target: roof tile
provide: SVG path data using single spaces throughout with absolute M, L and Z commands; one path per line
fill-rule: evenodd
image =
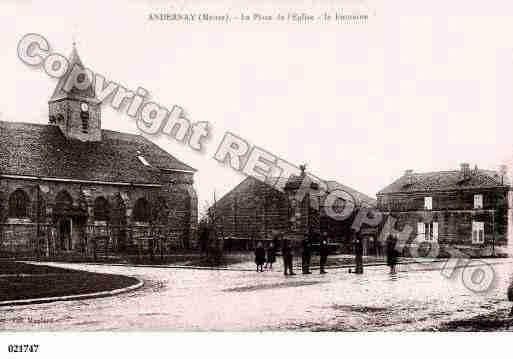
M 99 181 L 114 182 L 147 183 L 158 183 L 161 169 L 185 171 L 195 171 L 193 168 L 183 163 L 152 142 L 142 136 L 123 133 L 107 130 L 102 130 L 102 141 L 96 142 L 84 142 L 66 138 L 57 126 L 14 122 L 6 122 L 0 121 L 0 174 L 18 175 Z M 140 154 L 144 156 L 152 167 L 146 166 L 136 157 Z
M 463 178 L 461 171 L 457 170 L 453 171 L 444 171 L 424 173 L 412 173 L 410 180 L 407 175 L 401 177 L 382 190 L 377 194 L 399 193 L 424 192 L 447 190 L 484 188 L 509 186 L 510 182 L 509 178 L 505 177 L 503 182 L 501 177 L 498 172 L 494 171 L 477 169 L 478 170 L 472 170 L 470 175 L 467 179 Z

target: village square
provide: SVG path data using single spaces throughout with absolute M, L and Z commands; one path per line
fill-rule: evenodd
M 102 106 L 93 86 L 66 89 L 66 78 L 61 78 L 48 100 L 48 124 L 0 121 L 0 297 L 0 330 L 132 330 L 151 329 L 184 330 L 447 330 L 509 330 L 512 324 L 509 300 L 513 220 L 512 189 L 507 166 L 484 170 L 465 162 L 452 169 L 424 173 L 408 169 L 376 194 L 365 194 L 336 180 L 319 179 L 308 172 L 305 165 L 298 166 L 300 172 L 282 177 L 260 179 L 265 151 L 253 149 L 246 159 L 254 173 L 218 199 L 215 194 L 206 209 L 198 204 L 195 175 L 198 171 L 143 136 L 102 129 Z M 216 153 L 216 160 L 240 163 L 248 148 L 232 139 Z M 69 58 L 71 68 L 84 66 L 75 45 Z

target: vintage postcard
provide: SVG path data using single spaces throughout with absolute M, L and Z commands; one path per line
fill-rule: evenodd
M 513 330 L 513 80 L 513 5 L 506 2 L 365 0 L 230 0 L 24 1 L 4 0 L 0 5 L 2 95 L 0 104 L 0 357 L 116 357 L 104 348 L 117 342 L 128 358 L 143 356 L 140 345 L 147 341 L 151 357 L 166 357 L 170 351 L 161 344 L 182 342 L 206 355 L 225 355 L 236 337 L 239 347 L 231 354 L 256 357 L 287 355 L 287 346 L 325 349 L 343 342 L 350 355 L 408 355 L 402 345 L 425 346 L 443 338 L 432 332 L 505 332 Z M 57 353 L 55 338 L 81 349 Z M 355 349 L 347 332 L 379 332 L 375 337 L 355 335 Z M 470 348 L 478 344 L 468 336 L 456 346 Z M 223 351 L 210 351 L 228 331 Z M 424 333 L 407 345 L 405 332 Z M 293 356 L 330 355 L 331 351 L 312 355 L 300 350 Z M 204 333 L 195 340 L 187 335 L 199 332 Z M 402 333 L 393 339 L 383 332 Z

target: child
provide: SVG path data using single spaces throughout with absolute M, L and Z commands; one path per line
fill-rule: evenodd
M 512 281 L 508 288 L 507 292 L 508 300 L 511 302 L 513 302 L 513 281 Z M 509 316 L 512 317 L 513 317 L 513 308 L 512 306 Z
M 269 269 L 272 270 L 272 266 L 273 264 L 276 260 L 276 251 L 273 242 L 270 242 L 268 248 L 267 247 L 267 252 L 265 268 L 267 269 L 268 264 L 269 265 Z
M 263 266 L 266 261 L 265 249 L 263 247 L 262 242 L 258 242 L 257 246 L 255 250 L 255 262 L 257 266 L 257 271 L 263 272 Z

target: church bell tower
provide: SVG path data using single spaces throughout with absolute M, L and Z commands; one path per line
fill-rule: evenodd
M 73 49 L 69 59 L 69 67 L 67 73 L 60 78 L 49 102 L 49 123 L 58 126 L 65 137 L 82 141 L 87 142 L 101 141 L 101 106 L 100 101 L 96 98 L 93 79 L 86 74 L 85 69 L 76 49 L 75 44 L 73 44 Z M 76 82 L 81 84 L 85 82 L 89 86 L 72 86 Z M 76 79 L 70 78 L 71 77 L 76 77 Z

